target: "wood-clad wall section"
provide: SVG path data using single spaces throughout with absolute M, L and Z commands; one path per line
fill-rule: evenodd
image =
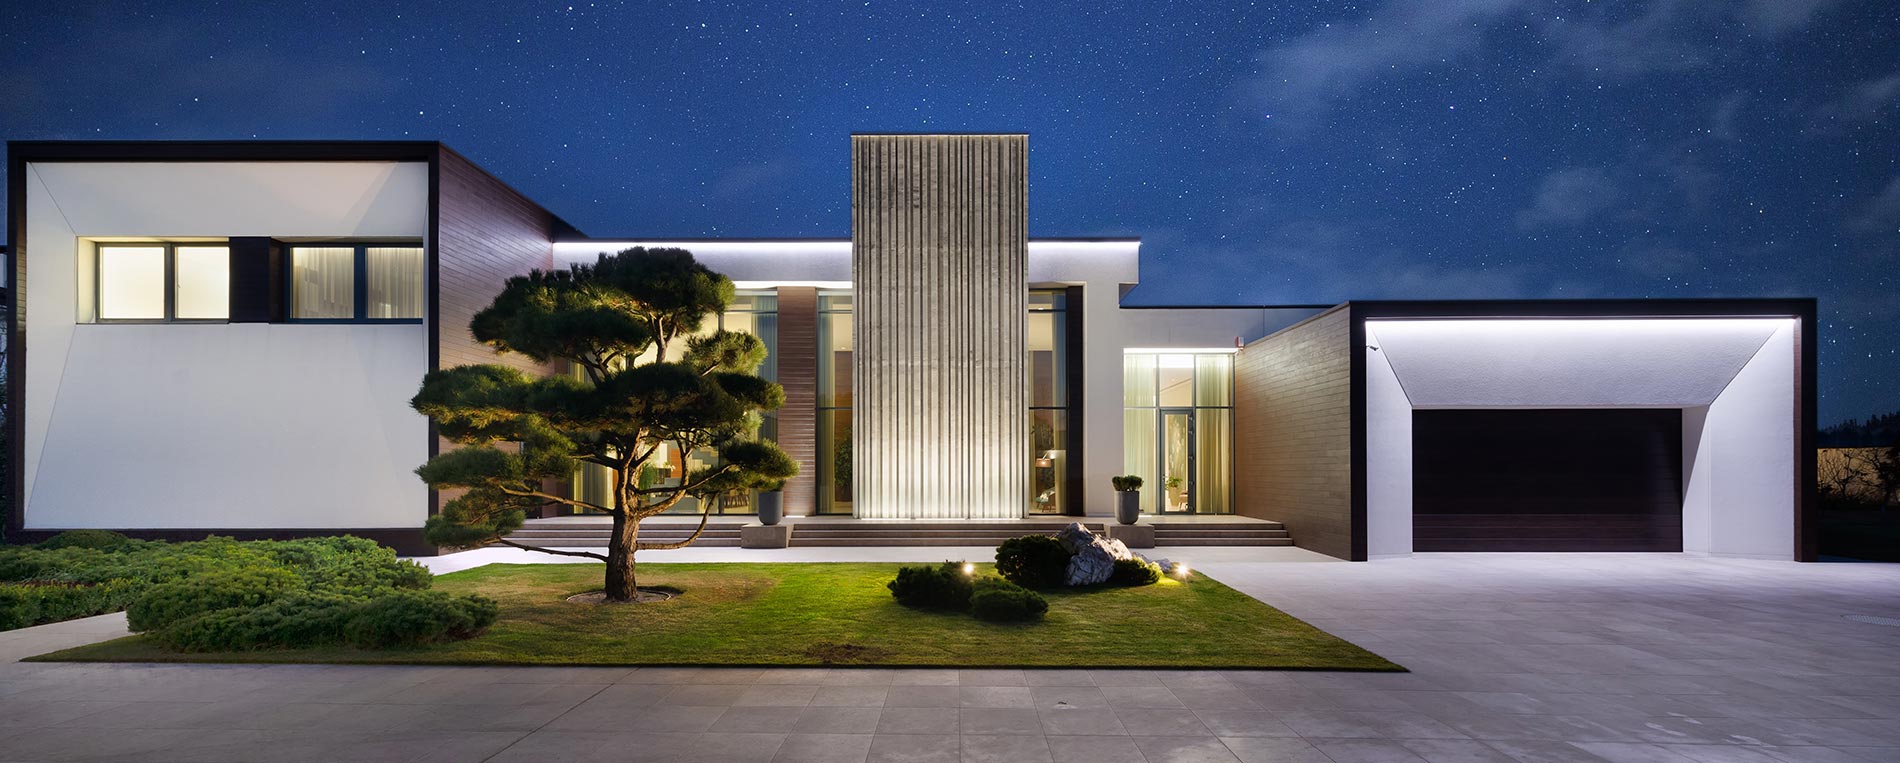
M 1283 522 L 1297 546 L 1344 559 L 1355 559 L 1353 503 L 1350 310 L 1344 305 L 1247 345 L 1237 353 L 1234 364 L 1234 466 L 1236 514 Z
M 861 135 L 853 137 L 853 270 L 856 335 L 853 369 L 856 386 L 853 441 L 854 513 L 866 518 L 1012 518 L 1022 516 L 1027 503 L 1030 454 L 1025 367 L 1027 290 L 1027 137 L 1023 135 Z
M 474 339 L 468 327 L 474 315 L 492 301 L 510 277 L 553 267 L 552 238 L 558 218 L 460 155 L 444 147 L 439 152 L 435 181 L 437 201 L 429 275 L 435 286 L 428 318 L 431 329 L 430 367 L 440 369 L 468 364 L 501 363 L 539 375 L 556 370 L 515 354 L 499 355 Z M 431 491 L 431 514 L 456 494 Z M 454 446 L 436 436 L 431 425 L 431 455 Z
M 784 491 L 784 510 L 789 517 L 817 514 L 817 472 L 816 425 L 818 340 L 817 289 L 812 287 L 779 287 L 777 291 L 778 307 L 778 345 L 776 349 L 778 381 L 785 391 L 785 403 L 778 411 L 777 442 L 783 450 L 799 464 L 800 473 L 787 482 Z

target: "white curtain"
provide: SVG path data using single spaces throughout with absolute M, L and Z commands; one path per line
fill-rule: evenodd
M 368 247 L 366 253 L 368 319 L 419 319 L 423 317 L 424 290 L 423 285 L 424 265 L 422 247 Z
M 292 248 L 292 315 L 299 319 L 354 319 L 354 261 L 355 251 L 353 247 L 316 247 L 300 246 Z

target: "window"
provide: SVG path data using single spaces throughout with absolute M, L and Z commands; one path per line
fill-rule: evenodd
M 1032 290 L 1029 295 L 1026 322 L 1029 389 L 1030 473 L 1031 494 L 1028 512 L 1032 514 L 1062 514 L 1071 511 L 1069 454 L 1071 450 L 1068 414 L 1068 361 L 1066 304 L 1067 290 Z
M 853 509 L 852 472 L 852 346 L 852 297 L 850 292 L 825 292 L 818 294 L 818 398 L 817 402 L 819 471 L 817 477 L 819 492 L 818 512 L 828 514 L 850 514 Z
M 414 245 L 326 245 L 297 245 L 289 247 L 289 319 L 296 321 L 345 321 L 368 322 L 419 321 L 424 316 L 424 249 Z
M 1124 358 L 1124 472 L 1143 477 L 1140 504 L 1143 512 L 1223 514 L 1231 512 L 1232 356 L 1228 354 L 1165 354 L 1125 353 Z
M 229 248 L 223 245 L 201 244 L 142 243 L 138 244 L 101 244 L 96 251 L 96 318 L 103 322 L 225 321 L 229 318 L 230 287 Z

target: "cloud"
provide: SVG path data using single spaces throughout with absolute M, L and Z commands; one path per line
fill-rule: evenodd
M 1803 30 L 1818 16 L 1842 4 L 1843 0 L 1746 0 L 1740 10 L 1740 17 L 1752 27 L 1771 35 L 1782 35 Z
M 1710 133 L 1716 140 L 1732 143 L 1742 142 L 1742 135 L 1738 119 L 1744 106 L 1748 103 L 1749 93 L 1738 91 L 1726 95 L 1717 101 L 1711 120 Z
M 1357 22 L 1332 24 L 1259 53 L 1259 71 L 1241 84 L 1246 96 L 1275 119 L 1303 121 L 1324 113 L 1330 101 L 1352 94 L 1372 80 L 1399 70 L 1445 62 L 1478 51 L 1487 26 L 1527 5 L 1525 0 L 1432 0 L 1428 2 L 1388 2 L 1366 18 Z
M 725 199 L 741 198 L 761 193 L 775 194 L 782 193 L 797 174 L 797 163 L 788 158 L 775 158 L 757 162 L 739 164 L 722 171 L 712 185 L 711 191 L 714 198 Z
M 1701 263 L 1701 255 L 1666 241 L 1637 240 L 1626 245 L 1618 256 L 1618 264 L 1624 269 L 1633 273 L 1654 278 L 1682 275 L 1696 269 Z
M 1562 16 L 1544 26 L 1545 35 L 1556 47 L 1555 60 L 1576 69 L 1612 77 L 1629 78 L 1656 72 L 1682 71 L 1707 65 L 1715 54 L 1711 42 L 1693 39 L 1697 29 L 1710 29 L 1709 18 L 1718 15 L 1719 4 L 1697 0 L 1658 0 L 1629 18 L 1606 18 L 1605 14 Z
M 1859 212 L 1850 219 L 1849 226 L 1856 230 L 1869 233 L 1900 233 L 1900 176 L 1896 176 L 1884 187 L 1882 191 L 1860 208 Z
M 1837 98 L 1824 106 L 1821 111 L 1821 116 L 1842 121 L 1857 123 L 1874 121 L 1884 111 L 1900 103 L 1900 71 L 1889 75 L 1859 82 L 1850 87 Z
M 1603 169 L 1591 167 L 1559 169 L 1548 174 L 1540 181 L 1530 207 L 1518 212 L 1517 223 L 1522 228 L 1532 228 L 1575 225 L 1581 223 L 1615 203 L 1620 195 L 1619 189 Z

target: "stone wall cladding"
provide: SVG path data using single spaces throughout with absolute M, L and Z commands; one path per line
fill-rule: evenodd
M 1236 355 L 1234 369 L 1236 514 L 1283 522 L 1296 545 L 1339 558 L 1353 558 L 1352 466 L 1351 310 L 1343 305 L 1247 345 Z

